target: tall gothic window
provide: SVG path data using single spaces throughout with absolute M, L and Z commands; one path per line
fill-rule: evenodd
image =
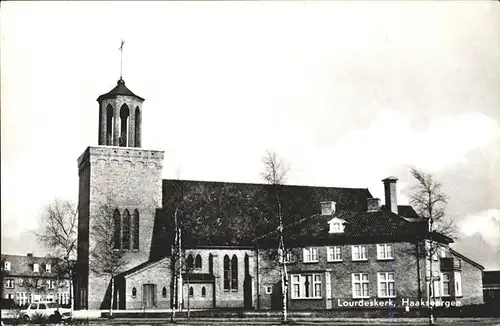
M 141 131 L 140 127 L 141 119 L 141 115 L 139 107 L 136 107 L 135 112 L 135 124 L 134 128 L 135 134 L 135 142 L 134 146 L 136 147 L 140 147 Z
M 187 267 L 190 271 L 191 270 L 194 268 L 194 259 L 192 255 L 190 254 L 189 254 L 186 260 Z
M 132 249 L 137 250 L 139 249 L 139 213 L 137 209 L 135 209 L 133 213 L 132 226 Z
M 237 290 L 238 288 L 238 260 L 236 256 L 237 255 L 233 255 L 231 260 L 230 260 L 228 255 L 225 255 L 224 260 L 224 290 L 228 291 L 231 290 Z
M 123 147 L 127 147 L 129 144 L 128 145 L 129 133 L 129 120 L 130 112 L 128 106 L 125 104 L 123 104 L 120 110 L 120 125 L 119 142 L 119 146 Z
M 121 249 L 121 216 L 119 211 L 116 208 L 113 214 L 114 224 L 114 249 Z
M 225 254 L 224 259 L 223 265 L 224 271 L 224 282 L 223 280 L 224 286 L 224 290 L 229 291 L 230 289 L 230 260 L 227 254 L 226 256 Z
M 213 274 L 213 255 L 211 254 L 209 254 L 209 273 L 212 274 Z
M 200 255 L 198 254 L 195 259 L 195 269 L 201 269 L 202 267 L 202 259 Z
M 231 289 L 236 290 L 238 289 L 238 261 L 236 255 L 233 255 L 231 262 Z
M 106 110 L 106 140 L 105 144 L 108 145 L 113 145 L 114 117 L 113 107 L 109 104 L 108 103 Z
M 123 220 L 122 241 L 122 249 L 127 250 L 131 249 L 130 248 L 130 231 L 131 217 L 127 208 L 125 210 L 123 214 Z

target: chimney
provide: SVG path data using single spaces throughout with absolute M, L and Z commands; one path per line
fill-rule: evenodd
M 31 253 L 27 253 L 27 257 L 32 258 L 33 256 L 33 254 Z
M 324 202 L 320 202 L 321 206 L 321 215 L 332 215 L 335 213 L 336 209 L 336 203 L 333 201 L 322 201 Z
M 398 180 L 398 178 L 391 176 L 381 181 L 384 183 L 385 197 L 385 205 L 386 209 L 396 214 L 398 214 L 397 196 L 396 184 Z
M 370 212 L 376 212 L 380 210 L 380 199 L 378 198 L 367 198 L 367 211 Z

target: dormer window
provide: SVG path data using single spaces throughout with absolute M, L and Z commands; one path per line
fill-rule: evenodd
M 9 261 L 5 261 L 4 266 L 4 270 L 6 271 L 10 271 L 11 269 L 11 263 Z
M 343 233 L 344 231 L 344 224 L 346 221 L 342 219 L 337 218 L 333 218 L 328 222 L 329 226 L 329 233 Z
M 51 273 L 51 264 L 46 264 L 46 273 Z
M 333 201 L 325 201 L 320 203 L 321 207 L 321 215 L 332 215 L 335 213 L 336 209 L 336 203 Z
M 37 263 L 33 264 L 33 272 L 38 273 L 39 271 L 39 264 L 35 264 Z

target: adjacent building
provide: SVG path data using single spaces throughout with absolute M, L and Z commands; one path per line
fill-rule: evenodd
M 60 303 L 62 305 L 70 305 L 70 284 L 69 278 L 58 272 L 58 259 L 51 257 L 37 257 L 30 253 L 25 256 L 2 254 L 2 273 L 3 283 L 2 294 L 4 299 L 12 299 L 17 306 L 23 307 L 32 302 L 43 301 L 52 301 Z
M 99 146 L 89 146 L 78 159 L 79 183 L 79 216 L 78 255 L 76 275 L 76 309 L 103 309 L 109 307 L 112 295 L 118 309 L 140 309 L 171 308 L 177 298 L 181 306 L 195 308 L 279 309 L 281 305 L 281 279 L 277 258 L 281 253 L 286 255 L 288 274 L 288 301 L 291 309 L 337 309 L 345 307 L 390 306 L 413 306 L 433 302 L 464 304 L 482 303 L 482 267 L 448 247 L 453 240 L 441 234 L 428 232 L 427 224 L 421 222 L 411 206 L 398 206 L 396 195 L 397 177 L 384 178 L 385 206 L 370 194 L 369 189 L 235 183 L 182 180 L 161 180 L 164 151 L 141 149 L 143 99 L 129 90 L 121 78 L 114 89 L 99 97 Z M 115 249 L 124 253 L 126 264 L 115 278 L 113 288 L 109 277 L 100 276 L 93 271 L 92 251 L 96 243 L 92 230 L 98 221 L 95 217 L 103 206 L 113 208 Z M 283 210 L 285 251 L 279 253 L 276 234 L 278 201 Z M 181 243 L 182 255 L 178 258 L 172 251 L 173 243 Z M 427 255 L 426 246 L 439 246 L 432 256 Z
M 500 304 L 500 271 L 483 271 L 483 283 L 484 303 L 496 303 Z

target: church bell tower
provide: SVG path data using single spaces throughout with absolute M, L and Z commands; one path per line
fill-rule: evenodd
M 142 97 L 136 95 L 126 87 L 124 79 L 120 78 L 114 88 L 109 92 L 98 97 L 99 109 L 99 133 L 98 144 L 103 145 L 125 147 L 141 147 L 141 118 L 142 104 L 144 100 Z
M 98 242 L 94 231 L 102 225 L 103 214 L 112 219 L 113 227 L 112 239 L 115 249 L 123 253 L 123 258 L 126 263 L 122 268 L 121 273 L 149 260 L 154 225 L 158 210 L 162 203 L 162 172 L 164 151 L 141 148 L 142 134 L 141 128 L 142 120 L 142 106 L 144 99 L 127 88 L 121 76 L 115 87 L 108 92 L 98 97 L 98 146 L 88 146 L 78 159 L 79 186 L 78 205 L 78 236 L 77 265 L 75 279 L 75 309 L 107 309 L 110 303 L 110 295 L 114 295 L 117 309 L 125 309 L 125 288 L 116 285 L 112 294 L 109 278 L 95 273 L 92 253 Z M 102 214 L 104 208 L 110 213 Z

